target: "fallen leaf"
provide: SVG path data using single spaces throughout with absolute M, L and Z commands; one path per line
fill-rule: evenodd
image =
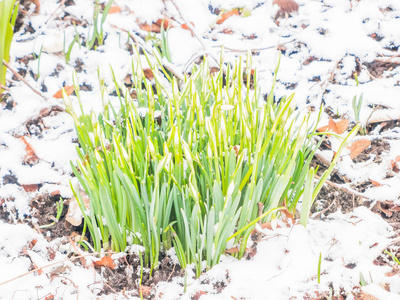
M 81 225 L 83 217 L 81 210 L 77 201 L 75 197 L 72 197 L 69 201 L 69 206 L 68 211 L 65 218 L 67 222 L 74 226 L 78 226 Z M 89 201 L 90 201 L 88 196 L 84 191 L 80 191 L 81 198 L 84 203 L 86 209 L 89 209 L 90 205 L 89 206 Z
M 278 11 L 277 17 L 284 17 L 286 13 L 298 12 L 299 6 L 294 0 L 274 0 L 273 3 L 274 4 L 278 5 L 280 8 L 279 13 Z
M 26 140 L 24 136 L 20 137 L 20 138 L 24 143 L 26 146 L 25 150 L 26 152 L 25 158 L 24 159 L 24 163 L 31 165 L 38 163 L 39 159 L 35 152 L 31 146 Z
M 165 19 L 159 19 L 154 23 L 157 25 L 161 27 L 163 25 L 164 30 L 168 30 L 166 29 L 171 28 L 173 27 L 172 23 L 172 19 L 171 19 L 167 17 L 163 18 Z
M 181 24 L 181 28 L 186 30 L 190 30 L 189 26 L 185 23 L 186 24 Z M 191 26 L 194 27 L 195 27 L 194 23 L 192 22 L 190 22 Z
M 233 10 L 223 13 L 219 18 L 216 23 L 218 24 L 222 24 L 224 21 L 232 16 L 237 15 L 239 15 L 239 9 L 233 9 Z
M 53 98 L 59 99 L 63 98 L 62 90 L 64 89 L 66 94 L 69 95 L 71 95 L 74 91 L 74 86 L 65 86 L 62 88 L 53 95 Z
M 200 299 L 202 295 L 207 295 L 207 292 L 203 291 L 197 291 L 193 297 L 192 295 L 192 299 L 194 300 L 198 300 Z
M 93 261 L 95 267 L 98 268 L 102 267 L 103 266 L 109 267 L 111 269 L 115 269 L 115 265 L 114 261 L 111 256 L 104 256 L 104 257 L 97 261 Z
M 148 68 L 147 68 L 143 69 L 143 71 L 145 76 L 148 80 L 152 80 L 154 77 L 152 70 Z
M 21 183 L 21 186 L 25 191 L 26 192 L 28 193 L 35 192 L 39 189 L 39 184 L 32 184 L 22 185 Z
M 161 31 L 161 27 L 158 25 L 153 23 L 149 25 L 148 23 L 140 23 L 139 25 L 140 29 L 145 31 L 150 32 L 160 33 Z
M 144 296 L 146 296 L 150 295 L 151 287 L 147 286 L 140 285 L 139 288 L 139 293 Z
M 370 180 L 373 186 L 377 187 L 381 186 L 381 183 L 378 182 L 371 179 Z
M 115 5 L 113 5 L 109 10 L 108 14 L 113 14 L 121 12 L 121 8 L 119 6 Z
M 357 157 L 360 154 L 366 149 L 370 147 L 371 143 L 371 141 L 367 139 L 359 139 L 361 140 L 354 141 L 351 145 L 347 147 L 351 152 L 350 154 L 350 158 L 353 159 Z
M 31 2 L 35 4 L 35 9 L 34 11 L 36 14 L 40 12 L 40 0 L 31 0 Z
M 362 292 L 358 297 L 357 299 L 362 300 L 378 300 L 377 298 L 369 294 L 364 293 Z
M 342 134 L 343 133 L 347 130 L 349 123 L 350 122 L 346 119 L 336 122 L 335 123 L 331 117 L 329 119 L 328 125 L 326 126 L 321 127 L 316 130 L 319 132 L 330 132 L 338 134 Z
M 397 172 L 395 173 L 399 173 L 400 170 L 398 166 L 397 165 L 397 164 L 400 160 L 400 156 L 396 156 L 396 157 L 393 161 L 392 159 L 390 163 L 392 171 Z

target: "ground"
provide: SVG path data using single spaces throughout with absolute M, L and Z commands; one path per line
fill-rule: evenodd
M 149 299 L 400 299 L 400 266 L 395 260 L 400 258 L 400 101 L 400 30 L 400 3 L 396 0 L 296 0 L 297 5 L 288 0 L 271 1 L 171 0 L 115 0 L 103 25 L 104 46 L 97 39 L 91 49 L 86 46 L 92 35 L 94 1 L 22 0 L 12 45 L 7 80 L 0 113 L 0 299 L 139 299 L 141 295 Z M 238 261 L 226 254 L 219 264 L 196 279 L 191 268 L 186 273 L 180 267 L 173 252 L 164 254 L 159 267 L 150 280 L 148 270 L 143 270 L 142 281 L 139 254 L 135 246 L 127 253 L 112 254 L 111 259 L 85 252 L 74 243 L 82 233 L 83 225 L 69 221 L 66 214 L 74 201 L 69 182 L 76 184 L 70 164 L 75 159 L 77 142 L 72 119 L 65 109 L 60 90 L 64 86 L 74 104 L 78 101 L 71 88 L 75 70 L 79 82 L 84 109 L 99 111 L 101 104 L 100 80 L 104 81 L 112 93 L 111 65 L 117 81 L 129 85 L 133 44 L 149 50 L 160 35 L 161 26 L 169 26 L 168 39 L 172 62 L 169 67 L 177 77 L 190 71 L 193 63 L 199 63 L 206 54 L 213 68 L 217 68 L 222 46 L 225 61 L 233 61 L 237 56 L 252 53 L 253 68 L 257 68 L 262 95 L 269 95 L 280 52 L 280 63 L 275 90 L 275 100 L 295 92 L 294 100 L 300 114 L 311 112 L 310 122 L 316 122 L 321 103 L 323 111 L 316 127 L 344 136 L 360 121 L 363 129 L 342 153 L 337 166 L 315 201 L 308 226 L 288 224 L 280 220 L 269 229 L 260 229 L 245 259 Z M 340 143 L 332 136 L 323 142 L 313 162 L 322 171 L 327 168 Z M 363 94 L 359 113 L 352 106 L 353 96 L 358 100 Z M 59 220 L 55 219 L 60 196 L 64 204 Z M 106 3 L 100 0 L 102 10 Z

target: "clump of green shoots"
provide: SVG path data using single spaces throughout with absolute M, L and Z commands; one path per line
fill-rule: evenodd
M 182 269 L 193 263 L 198 277 L 206 266 L 210 268 L 219 262 L 229 243 L 239 248 L 235 256 L 240 259 L 244 255 L 249 237 L 257 222 L 268 222 L 286 204 L 289 211 L 294 213 L 298 200 L 303 199 L 301 223 L 306 224 L 311 205 L 322 185 L 332 171 L 333 165 L 323 174 L 318 182 L 314 184 L 315 169 L 309 167 L 318 144 L 313 143 L 314 128 L 310 128 L 307 117 L 299 119 L 292 106 L 293 94 L 277 103 L 273 103 L 273 88 L 267 101 L 261 101 L 257 79 L 257 71 L 254 72 L 254 89 L 250 88 L 251 55 L 246 58 L 246 67 L 240 58 L 234 65 L 228 64 L 216 74 L 210 74 L 207 59 L 199 66 L 193 66 L 192 74 L 179 83 L 177 79 L 169 76 L 159 62 L 150 64 L 156 82 L 150 83 L 145 77 L 136 48 L 131 72 L 137 98 L 132 100 L 125 86 L 114 81 L 119 101 L 119 109 L 103 98 L 104 111 L 98 115 L 81 111 L 78 116 L 65 94 L 67 108 L 74 119 L 80 146 L 76 149 L 80 158 L 72 166 L 75 175 L 90 199 L 90 208 L 86 208 L 77 187 L 71 186 L 85 218 L 85 230 L 89 229 L 96 251 L 110 248 L 116 251 L 124 251 L 128 245 L 137 244 L 144 246 L 144 264 L 153 269 L 157 267 L 160 253 L 174 247 Z M 243 73 L 247 78 L 247 85 L 243 81 Z M 333 164 L 339 159 L 339 149 Z M 75 89 L 79 100 L 79 89 Z
M 6 68 L 4 65 L 3 61 L 8 62 L 9 60 L 9 53 L 13 36 L 13 32 L 16 19 L 17 18 L 19 1 L 11 0 L 4 0 L 0 2 L 0 95 L 6 82 Z
M 87 49 L 92 49 L 96 46 L 103 45 L 104 41 L 104 37 L 103 26 L 107 17 L 109 11 L 114 0 L 109 0 L 105 6 L 105 7 L 102 14 L 101 19 L 100 18 L 101 4 L 100 6 L 99 0 L 95 0 L 93 16 L 93 25 L 91 34 L 89 34 L 87 39 L 86 44 Z M 75 39 L 74 40 L 72 43 L 74 43 Z

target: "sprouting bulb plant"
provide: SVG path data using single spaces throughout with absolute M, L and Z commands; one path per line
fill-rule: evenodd
M 86 42 L 86 47 L 91 50 L 92 49 L 99 45 L 103 45 L 104 41 L 104 35 L 103 26 L 106 20 L 109 11 L 114 0 L 109 0 L 106 5 L 104 9 L 100 20 L 100 13 L 101 7 L 99 1 L 100 0 L 95 0 L 93 16 L 93 23 L 92 32 L 91 36 L 89 35 Z
M 306 225 L 312 203 L 339 158 L 341 150 L 356 133 L 357 125 L 341 145 L 331 167 L 314 183 L 316 169 L 310 167 L 312 158 L 319 145 L 314 143 L 314 130 L 309 128 L 307 117 L 300 119 L 292 107 L 293 95 L 275 103 L 271 95 L 267 101 L 260 101 L 256 69 L 254 73 L 254 86 L 244 82 L 243 76 L 247 70 L 252 70 L 250 53 L 246 59 L 246 66 L 240 58 L 233 64 L 221 65 L 219 73 L 211 74 L 207 59 L 199 66 L 193 66 L 192 73 L 180 81 L 167 73 L 158 59 L 150 65 L 155 80 L 151 82 L 145 78 L 138 50 L 134 48 L 135 54 L 132 64 L 132 80 L 135 90 L 135 100 L 124 86 L 113 79 L 119 103 L 118 108 L 107 101 L 103 101 L 104 111 L 98 115 L 81 110 L 80 114 L 75 113 L 68 97 L 64 94 L 67 109 L 74 120 L 79 142 L 77 163 L 71 163 L 74 173 L 90 200 L 89 210 L 85 205 L 77 186 L 71 186 L 85 219 L 85 227 L 90 233 L 95 251 L 110 248 L 116 251 L 124 251 L 131 243 L 144 246 L 143 263 L 152 270 L 158 266 L 160 254 L 173 247 L 182 268 L 191 264 L 195 266 L 197 276 L 218 263 L 231 240 L 239 249 L 235 256 L 240 259 L 245 253 L 248 241 L 257 222 L 268 222 L 284 207 L 294 214 L 299 199 L 303 200 L 301 223 Z M 74 80 L 77 98 L 80 102 L 78 85 Z M 108 91 L 102 82 L 102 90 Z
M 3 61 L 8 62 L 10 49 L 13 36 L 14 27 L 18 12 L 19 1 L 11 0 L 4 0 L 0 2 L 0 95 L 3 90 L 2 86 L 5 86 L 6 78 L 6 68 L 4 65 Z

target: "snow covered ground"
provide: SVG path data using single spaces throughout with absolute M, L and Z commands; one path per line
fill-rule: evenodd
M 76 33 L 87 36 L 92 22 L 93 2 L 88 0 L 70 1 L 41 0 L 38 12 L 32 4 L 24 17 L 24 24 L 14 36 L 10 64 L 42 95 L 38 95 L 9 71 L 9 94 L 0 111 L 0 206 L 0 299 L 136 299 L 138 290 L 100 294 L 109 284 L 104 273 L 92 267 L 93 255 L 70 260 L 70 253 L 76 251 L 67 236 L 54 239 L 39 234 L 37 208 L 41 195 L 60 195 L 68 200 L 72 195 L 69 185 L 71 178 L 70 161 L 76 159 L 74 127 L 61 99 L 53 97 L 62 87 L 72 85 L 72 74 L 75 69 L 82 89 L 81 95 L 85 109 L 99 110 L 101 106 L 100 78 L 112 89 L 111 65 L 118 81 L 123 83 L 130 71 L 131 54 L 126 42 L 131 42 L 127 31 L 146 47 L 151 47 L 152 42 L 141 39 L 149 35 L 145 28 L 161 19 L 169 19 L 172 24 L 168 37 L 174 71 L 182 74 L 204 54 L 217 61 L 224 45 L 224 61 L 233 61 L 237 55 L 244 55 L 250 50 L 253 54 L 253 66 L 259 70 L 259 79 L 263 94 L 270 92 L 278 56 L 277 48 L 283 52 L 275 92 L 277 98 L 294 92 L 296 104 L 301 112 L 311 111 L 315 120 L 322 101 L 326 107 L 318 126 L 328 125 L 329 116 L 339 120 L 348 119 L 351 127 L 356 122 L 351 99 L 364 93 L 359 121 L 369 130 L 368 135 L 355 138 L 371 140 L 371 145 L 359 156 L 351 160 L 351 150 L 345 149 L 336 172 L 355 198 L 360 192 L 369 209 L 363 206 L 329 215 L 321 214 L 310 220 L 306 229 L 300 225 L 263 230 L 263 238 L 248 260 L 237 261 L 227 256 L 214 268 L 195 280 L 190 273 L 185 284 L 185 277 L 176 277 L 152 287 L 150 298 L 162 299 L 400 299 L 400 271 L 383 251 L 390 246 L 395 254 L 400 244 L 397 231 L 400 223 L 400 134 L 399 130 L 400 108 L 400 2 L 396 0 L 296 0 L 300 7 L 288 17 L 275 18 L 281 8 L 270 1 L 180 0 L 115 0 L 116 9 L 108 15 L 103 27 L 106 37 L 104 45 L 92 51 L 76 43 L 72 48 L 68 65 L 63 54 L 70 45 Z M 235 9 L 240 8 L 241 13 L 218 23 L 218 11 Z M 321 150 L 318 155 L 329 160 L 337 146 L 332 139 L 332 149 Z M 114 254 L 116 263 L 122 263 L 121 254 Z M 192 31 L 184 28 L 183 24 L 190 24 Z M 320 199 L 321 205 L 333 199 Z M 320 279 L 318 269 L 320 255 Z

